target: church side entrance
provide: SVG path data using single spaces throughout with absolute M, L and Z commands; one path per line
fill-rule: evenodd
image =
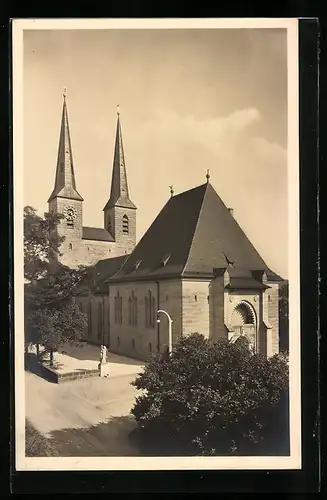
M 256 351 L 256 320 L 255 313 L 250 304 L 244 302 L 240 302 L 235 308 L 232 314 L 231 321 L 231 325 L 233 330 L 233 334 L 232 341 L 237 342 L 246 342 L 253 351 Z

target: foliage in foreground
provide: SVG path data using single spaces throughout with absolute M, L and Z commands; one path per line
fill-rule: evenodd
M 28 317 L 29 325 L 28 330 L 33 338 L 38 340 L 36 341 L 45 347 L 45 353 L 50 352 L 50 363 L 53 364 L 53 353 L 65 344 L 78 344 L 81 338 L 82 333 L 87 326 L 87 322 L 86 315 L 80 311 L 80 307 L 73 301 L 60 308 L 45 309 L 37 309 L 31 312 Z
M 77 269 L 71 269 L 61 264 L 58 260 L 60 253 L 60 246 L 65 239 L 58 235 L 57 229 L 63 216 L 53 213 L 46 213 L 43 218 L 37 215 L 34 208 L 27 206 L 24 210 L 24 267 L 25 287 L 24 294 L 25 312 L 24 316 L 25 322 L 25 340 L 26 346 L 31 343 L 36 345 L 43 344 L 47 352 L 50 352 L 50 360 L 53 361 L 53 352 L 64 343 L 78 343 L 87 327 L 87 319 L 76 304 L 75 299 L 84 290 L 80 283 L 85 282 L 84 289 L 87 284 L 85 280 L 89 271 L 86 267 L 81 266 Z
M 25 425 L 25 455 L 28 457 L 42 457 L 44 456 L 49 457 L 58 456 L 59 454 L 52 444 L 50 440 L 43 436 L 40 432 L 36 430 L 28 420 L 26 420 Z
M 223 339 L 213 343 L 197 333 L 190 336 L 181 338 L 170 357 L 166 355 L 156 355 L 146 366 L 144 370 L 132 384 L 143 393 L 137 398 L 132 413 L 137 421 L 139 430 L 145 442 L 161 443 L 163 447 L 169 447 L 181 450 L 185 453 L 209 455 L 224 454 L 268 454 L 276 441 L 286 440 L 284 444 L 288 442 L 287 418 L 288 380 L 288 363 L 284 356 L 275 355 L 269 359 L 257 354 L 252 354 L 243 344 L 231 343 Z

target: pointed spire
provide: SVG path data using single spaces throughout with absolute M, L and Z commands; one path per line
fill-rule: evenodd
M 105 207 L 106 208 L 114 206 L 121 206 L 127 208 L 136 208 L 132 201 L 129 198 L 129 194 L 125 162 L 124 152 L 120 119 L 120 112 L 119 105 L 117 105 L 117 121 L 115 145 L 111 185 L 110 198 Z
M 54 189 L 48 201 L 48 202 L 58 196 L 64 198 L 73 199 L 83 201 L 83 199 L 76 189 L 76 187 L 72 150 L 66 100 L 66 88 L 64 88 L 63 97 L 63 105 L 60 135 L 59 142 L 57 163 L 55 183 Z

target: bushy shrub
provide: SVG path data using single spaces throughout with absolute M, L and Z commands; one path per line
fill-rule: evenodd
M 276 355 L 268 359 L 258 354 L 252 354 L 243 343 L 231 343 L 224 339 L 215 342 L 205 339 L 200 333 L 181 338 L 171 355 L 156 355 L 146 366 L 144 370 L 132 384 L 141 391 L 132 410 L 144 440 L 170 447 L 185 453 L 210 455 L 235 453 L 240 454 L 267 454 L 279 438 L 285 445 L 288 438 L 287 421 L 288 366 L 287 359 L 283 356 Z

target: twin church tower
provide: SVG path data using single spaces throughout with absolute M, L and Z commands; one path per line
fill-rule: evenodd
M 119 110 L 117 110 L 117 123 L 110 197 L 103 209 L 104 215 L 104 227 L 99 228 L 83 226 L 83 199 L 77 189 L 76 184 L 66 99 L 66 94 L 64 93 L 62 116 L 55 181 L 55 186 L 48 200 L 49 210 L 64 215 L 57 230 L 65 239 L 60 250 L 61 254 L 60 261 L 71 268 L 80 265 L 91 265 L 100 260 L 131 253 L 136 243 L 136 208 L 129 195 Z

